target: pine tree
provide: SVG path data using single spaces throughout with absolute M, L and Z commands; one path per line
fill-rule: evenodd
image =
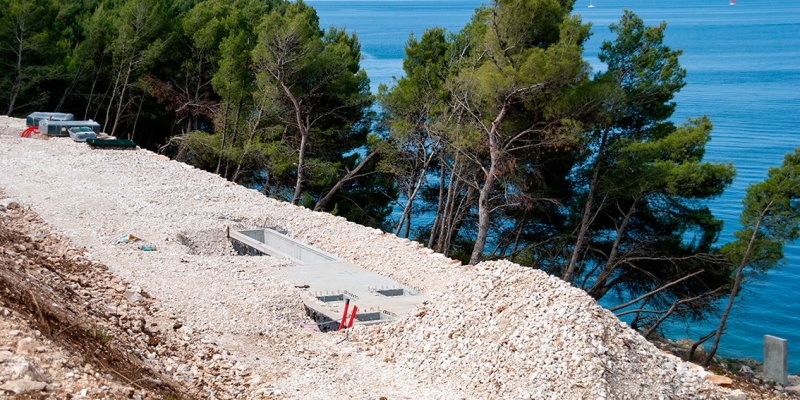
M 787 153 L 781 166 L 770 168 L 764 181 L 750 185 L 747 189 L 742 203 L 744 207 L 740 216 L 741 229 L 734 233 L 735 240 L 725 245 L 721 251 L 736 269 L 729 297 L 715 334 L 713 343 L 706 355 L 703 363 L 707 368 L 717 349 L 735 299 L 739 292 L 747 269 L 757 273 L 762 273 L 779 264 L 783 258 L 783 246 L 796 240 L 800 234 L 800 148 L 796 148 L 793 153 Z

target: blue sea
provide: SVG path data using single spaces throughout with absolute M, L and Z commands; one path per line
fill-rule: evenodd
M 673 48 L 682 49 L 681 65 L 687 69 L 687 86 L 674 98 L 678 105 L 674 120 L 681 123 L 688 117 L 708 115 L 714 124 L 711 141 L 707 148 L 706 159 L 713 161 L 732 161 L 737 170 L 737 178 L 722 197 L 711 202 L 713 213 L 725 221 L 721 243 L 731 240 L 733 232 L 738 229 L 738 218 L 745 189 L 749 184 L 763 180 L 769 167 L 780 164 L 785 153 L 800 145 L 800 3 L 796 0 L 741 0 L 733 7 L 725 0 L 674 0 L 666 1 L 592 0 L 594 7 L 589 8 L 589 0 L 577 0 L 574 12 L 593 25 L 593 35 L 585 47 L 585 57 L 596 71 L 604 69 L 597 56 L 601 41 L 613 39 L 607 26 L 619 20 L 624 8 L 632 10 L 650 26 L 667 21 L 666 42 Z M 369 75 L 374 94 L 380 82 L 392 86 L 394 77 L 402 76 L 403 46 L 411 34 L 419 37 L 427 27 L 439 26 L 456 32 L 467 23 L 479 1 L 436 0 L 420 1 L 362 1 L 310 0 L 308 4 L 316 8 L 322 26 L 344 27 L 358 35 L 364 58 L 362 65 Z M 789 340 L 789 367 L 791 374 L 800 371 L 800 315 L 795 308 L 800 301 L 800 242 L 785 248 L 786 264 L 757 279 L 748 281 L 737 301 L 719 352 L 723 356 L 762 359 L 763 335 L 768 334 Z M 667 333 L 674 338 L 688 337 L 696 339 L 714 329 L 717 321 L 712 319 L 706 323 L 670 326 Z

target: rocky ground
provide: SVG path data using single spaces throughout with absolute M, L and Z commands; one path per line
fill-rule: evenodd
M 414 243 L 322 213 L 318 213 L 266 198 L 256 192 L 144 150 L 92 150 L 67 138 L 20 139 L 25 121 L 0 117 L 0 291 L 0 393 L 21 398 L 276 398 L 425 398 L 680 399 L 786 398 L 787 394 L 737 379 L 744 393 L 712 384 L 703 369 L 658 350 L 577 289 L 544 274 L 501 261 L 464 266 Z M 289 260 L 236 256 L 225 238 L 224 230 L 275 226 L 299 240 L 428 293 L 428 300 L 409 315 L 386 325 L 325 334 L 314 330 L 299 299 L 301 288 L 286 277 Z M 119 242 L 123 235 L 134 235 L 138 241 Z M 156 251 L 142 251 L 142 246 L 153 245 Z
M 3 294 L 0 312 L 0 358 L 3 368 L 0 372 L 1 390 L 18 393 L 35 393 L 41 398 L 69 398 L 74 396 L 92 398 L 129 398 L 166 397 L 184 390 L 180 383 L 172 382 L 149 365 L 148 354 L 158 351 L 162 337 L 144 322 L 150 317 L 148 309 L 153 301 L 111 275 L 104 266 L 85 259 L 83 251 L 68 245 L 66 239 L 53 234 L 35 214 L 13 202 L 2 202 L 0 206 L 0 290 Z

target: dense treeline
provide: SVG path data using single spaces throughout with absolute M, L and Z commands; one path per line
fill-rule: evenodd
M 390 202 L 397 194 L 391 175 L 378 172 L 379 153 L 364 155 L 363 150 L 384 145 L 369 133 L 376 117 L 366 74 L 360 67 L 360 45 L 355 35 L 348 35 L 341 29 L 320 30 L 315 11 L 304 3 L 279 0 L 245 0 L 232 3 L 218 0 L 193 0 L 169 2 L 162 0 L 101 0 L 97 1 L 43 0 L 26 1 L 0 0 L 3 12 L 0 23 L 0 57 L 5 68 L 0 71 L 0 107 L 6 115 L 22 116 L 36 110 L 72 112 L 79 119 L 96 119 L 106 133 L 135 140 L 139 145 L 160 150 L 237 182 L 261 188 L 265 194 L 309 207 L 323 207 L 360 223 L 382 228 L 391 210 Z
M 710 138 L 711 122 L 703 116 L 677 126 L 669 121 L 675 106 L 670 99 L 683 87 L 685 72 L 678 63 L 679 52 L 663 45 L 664 25 L 649 27 L 629 11 L 612 28 L 618 38 L 603 45 L 599 56 L 608 69 L 592 74 L 581 54 L 590 28 L 570 13 L 571 1 L 499 1 L 477 11 L 469 25 L 456 35 L 432 28 L 419 38 L 408 39 L 405 75 L 393 88 L 383 88 L 378 96 L 389 132 L 398 137 L 402 164 L 400 188 L 408 204 L 395 232 L 405 233 L 415 210 L 435 212 L 434 223 L 416 233 L 434 249 L 475 263 L 484 258 L 507 258 L 524 265 L 544 269 L 584 289 L 596 299 L 623 300 L 642 297 L 632 325 L 655 327 L 669 314 L 699 317 L 709 310 L 730 279 L 730 265 L 714 246 L 722 225 L 711 213 L 703 201 L 719 195 L 731 183 L 734 173 L 730 164 L 702 162 L 704 147 Z
M 435 250 L 474 264 L 481 260 L 503 258 L 562 277 L 622 314 L 632 314 L 631 325 L 651 334 L 667 317 L 702 318 L 716 309 L 716 299 L 737 292 L 747 257 L 716 244 L 722 225 L 704 204 L 724 191 L 735 175 L 732 165 L 702 161 L 712 124 L 703 116 L 675 125 L 670 119 L 675 108 L 672 98 L 685 84 L 678 51 L 663 44 L 666 25 L 649 26 L 628 10 L 611 28 L 617 38 L 602 45 L 600 59 L 607 68 L 593 73 L 583 56 L 583 45 L 591 29 L 572 13 L 571 0 L 497 0 L 476 10 L 471 21 L 458 33 L 433 28 L 407 41 L 403 77 L 373 95 L 361 63 L 359 38 L 337 28 L 321 29 L 315 11 L 301 1 L 265 0 L 186 0 L 169 3 L 163 0 L 0 0 L 3 11 L 0 23 L 0 109 L 18 117 L 35 110 L 63 111 L 98 120 L 106 133 L 125 137 L 277 198 L 416 239 Z M 430 223 L 412 223 L 422 215 L 434 217 Z

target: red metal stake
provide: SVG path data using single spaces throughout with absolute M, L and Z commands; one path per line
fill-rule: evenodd
M 348 329 L 352 327 L 356 313 L 358 309 L 357 305 L 354 305 L 350 319 L 347 327 Z
M 37 127 L 29 127 L 25 129 L 19 137 L 26 138 L 30 137 L 31 133 L 39 133 Z
M 343 328 L 346 321 L 346 318 L 349 306 L 350 299 L 348 298 L 345 303 L 344 312 L 342 318 L 342 319 L 338 328 L 337 331 L 342 329 Z

